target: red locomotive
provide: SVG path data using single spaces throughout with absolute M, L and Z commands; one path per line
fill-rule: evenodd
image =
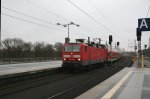
M 62 67 L 71 68 L 75 68 L 73 69 L 85 66 L 87 66 L 98 63 L 113 61 L 118 59 L 119 57 L 120 59 L 120 53 L 117 51 L 112 51 L 111 49 L 111 51 L 104 45 L 97 43 L 91 42 L 93 43 L 85 43 L 81 42 L 79 43 L 75 42 L 77 43 L 65 43 L 63 47 L 62 54 L 62 58 L 63 64 L 62 62 Z M 82 42 L 82 39 L 77 39 L 77 41 L 81 40 Z

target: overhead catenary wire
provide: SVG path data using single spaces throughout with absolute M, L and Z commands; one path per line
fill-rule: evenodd
M 62 16 L 59 15 L 47 9 L 44 7 L 38 4 L 33 2 L 33 1 L 30 0 L 26 0 L 29 3 L 40 8 L 41 9 L 51 14 L 54 14 L 55 16 L 60 18 L 66 21 L 69 22 L 69 20 Z M 92 37 L 90 36 L 91 38 L 95 38 L 95 37 Z M 81 34 L 85 36 L 85 34 Z M 83 27 L 83 26 L 82 26 Z M 87 36 L 87 35 L 86 36 Z M 88 36 L 89 37 L 89 36 Z
M 30 0 L 26 0 L 27 2 L 42 9 L 47 12 L 51 14 L 54 14 L 55 16 L 60 18 L 68 22 L 70 21 L 65 18 L 49 10 L 35 3 Z
M 48 22 L 44 20 L 37 18 L 27 14 L 25 14 L 21 12 L 14 10 L 10 9 L 6 7 L 1 6 L 2 8 L 16 13 L 26 16 L 39 21 L 52 25 L 56 25 L 50 22 Z
M 86 15 L 95 22 L 101 27 L 105 28 L 104 29 L 112 34 L 116 35 L 117 37 L 116 33 L 113 32 L 103 24 L 90 15 L 79 7 L 75 4 L 69 0 L 67 0 L 68 2 L 78 9 L 83 13 Z M 107 31 L 106 33 L 108 34 Z M 125 39 L 124 37 L 123 39 Z M 110 34 L 109 33 L 109 35 L 110 35 Z
M 43 27 L 53 29 L 51 30 L 56 30 L 64 32 L 68 32 L 67 31 L 59 30 L 49 26 L 40 24 L 35 22 L 30 21 L 25 19 L 14 16 L 7 14 L 6 14 L 2 12 L 1 14 L 9 17 L 14 18 L 18 20 L 24 21 L 29 23 L 38 25 Z M 83 36 L 89 37 L 88 35 L 82 34 L 81 34 L 74 32 L 75 35 L 85 35 Z M 90 37 L 92 38 L 93 38 L 95 37 Z
M 6 7 L 1 7 L 10 11 L 12 11 L 16 13 L 21 14 L 23 15 L 31 18 L 39 21 L 44 22 L 49 24 L 54 25 L 54 24 L 41 19 L 28 15 L 18 11 L 10 9 Z M 17 19 L 28 22 L 34 24 L 45 27 L 53 29 L 55 29 L 55 28 L 48 26 L 44 25 L 34 22 L 20 18 L 6 14 L 4 15 L 7 16 L 12 17 L 16 19 Z M 89 37 L 89 36 L 84 34 L 79 34 L 82 35 Z M 91 38 L 95 38 L 96 37 L 91 37 L 90 35 Z M 63 19 L 67 20 L 64 18 L 63 18 Z M 30 0 L 26 0 L 28 1 Z M 59 17 L 61 17 L 60 15 Z M 56 30 L 58 30 L 57 28 Z M 59 31 L 61 31 L 60 29 Z M 43 8 L 43 7 L 42 6 L 42 8 Z M 3 12 L 3 14 L 4 14 L 4 13 Z M 63 30 L 63 32 L 64 32 L 64 31 Z M 76 34 L 77 34 L 77 33 L 76 32 Z
M 2 12 L 1 13 L 1 14 L 12 18 L 26 22 L 34 24 L 47 28 L 54 30 L 56 30 L 65 32 L 67 31 L 60 30 L 46 25 L 44 25 L 31 21 L 21 18 L 7 14 L 6 14 Z
M 69 0 L 67 0 L 67 1 L 78 9 L 86 15 L 91 19 L 102 27 L 106 30 L 111 33 L 114 33 L 109 29 L 105 26 L 105 25 L 101 23 L 90 15 L 79 7 L 75 4 Z
M 51 14 L 54 14 L 55 16 L 60 18 L 66 21 L 67 22 L 71 22 L 69 20 L 62 16 L 55 13 L 44 7 L 38 4 L 33 2 L 34 1 L 28 0 L 26 0 L 27 2 L 37 7 L 38 7 L 43 10 Z M 82 27 L 83 29 L 83 26 Z M 93 36 L 93 38 L 94 38 L 94 37 Z
M 55 24 L 51 23 L 41 19 L 28 15 L 15 10 L 10 9 L 6 7 L 1 6 L 3 7 L 1 8 L 8 9 L 6 10 L 12 11 L 16 13 L 18 13 L 25 16 L 29 17 L 33 19 L 35 19 L 39 21 L 43 22 L 56 26 Z M 88 37 L 90 36 L 83 34 L 82 34 L 80 34 Z M 25 21 L 24 18 L 23 20 Z M 9 14 L 9 16 L 10 16 L 10 15 Z M 30 20 L 30 22 L 31 22 L 31 21 Z M 33 22 L 32 21 L 32 23 L 33 23 Z M 35 22 L 34 21 L 34 23 L 35 23 Z M 42 26 L 43 26 L 43 25 L 42 24 Z M 47 27 L 47 26 L 46 25 L 46 27 Z M 77 34 L 77 33 L 76 32 L 76 34 Z M 93 38 L 94 38 L 94 37 L 93 36 Z
M 10 8 L 5 7 L 1 6 L 2 8 L 16 13 L 20 14 L 25 16 L 39 21 L 42 22 L 52 25 L 56 27 L 56 26 L 57 25 L 52 23 L 39 18 L 35 17 L 32 16 L 18 11 L 10 9 Z
M 104 17 L 112 26 L 113 24 L 111 22 L 104 14 L 93 2 L 92 0 L 89 0 L 93 7 L 96 9 L 98 13 L 102 15 L 102 17 Z
M 46 23 L 52 25 L 56 27 L 56 24 L 54 24 L 50 22 L 48 22 L 39 18 L 34 17 L 30 15 L 28 15 L 18 11 L 10 9 L 6 7 L 1 6 L 3 7 L 1 8 L 3 8 L 10 11 L 20 14 L 33 19 Z M 62 28 L 62 27 L 61 26 L 61 28 Z
M 115 26 L 104 14 L 93 2 L 92 0 L 89 0 L 92 5 L 97 11 L 99 14 L 100 14 L 109 22 L 112 27 L 116 30 L 115 28 L 117 28 Z M 117 36 L 115 32 L 114 34 Z M 124 34 L 123 35 L 127 38 Z M 122 38 L 121 35 L 120 37 Z M 124 39 L 124 38 L 123 37 L 123 39 Z
M 117 36 L 119 35 L 116 35 L 117 34 L 113 32 L 103 24 L 101 23 L 90 15 L 79 7 L 71 1 L 69 0 L 67 0 L 67 1 L 78 9 L 90 18 L 99 25 L 104 28 L 104 29 L 112 34 L 113 34 Z M 123 37 L 123 39 L 124 39 L 124 38 Z

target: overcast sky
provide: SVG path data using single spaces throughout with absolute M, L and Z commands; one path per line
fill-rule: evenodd
M 147 17 L 147 15 L 150 4 L 150 0 L 5 0 L 1 0 L 1 26 L 2 40 L 6 38 L 15 38 L 13 37 L 21 38 L 26 41 L 36 42 L 37 41 L 42 41 L 53 44 L 56 42 L 64 42 L 64 38 L 67 37 L 67 28 L 62 26 L 57 26 L 56 23 L 66 24 L 70 22 L 73 22 L 80 25 L 80 27 L 73 25 L 70 26 L 70 37 L 72 42 L 78 38 L 82 38 L 87 39 L 88 36 L 102 39 L 102 43 L 108 42 L 108 36 L 113 34 L 113 44 L 118 41 L 120 42 L 120 47 L 124 48 L 129 51 L 128 47 L 129 43 L 133 43 L 136 38 L 136 29 L 138 25 L 138 18 L 150 17 L 150 12 Z M 142 47 L 144 44 L 148 44 L 148 40 L 150 37 L 150 32 L 143 32 L 142 37 Z M 33 17 L 34 19 L 15 12 L 16 11 Z M 73 5 L 68 1 L 71 1 L 74 5 Z M 75 4 L 78 8 L 74 6 Z M 132 46 L 134 44 L 129 44 Z M 36 19 L 34 18 L 38 18 L 38 20 Z M 84 11 L 85 13 L 81 12 Z M 20 19 L 17 18 L 22 18 Z

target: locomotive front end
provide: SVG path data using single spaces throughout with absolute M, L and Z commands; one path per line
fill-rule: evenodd
M 82 61 L 81 52 L 81 48 L 80 44 L 75 44 L 77 43 L 73 44 L 75 43 L 72 44 L 68 43 L 70 44 L 66 43 L 68 44 L 64 44 L 62 54 L 62 60 L 63 64 L 62 62 L 62 67 L 67 68 L 77 68 L 81 66 L 81 59 Z

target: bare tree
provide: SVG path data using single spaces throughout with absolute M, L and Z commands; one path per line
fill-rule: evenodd
M 44 50 L 45 57 L 54 57 L 54 52 L 53 45 L 51 44 L 46 44 Z
M 3 43 L 2 41 L 4 48 L 4 50 L 6 57 L 12 58 L 21 57 L 22 51 L 22 47 L 24 43 L 24 41 L 22 39 L 18 38 L 14 38 L 10 39 L 12 38 L 8 38 L 4 40 L 3 39 Z
M 43 57 L 43 52 L 42 54 L 45 44 L 44 42 L 36 42 L 34 45 L 34 56 L 37 57 Z
M 48 43 L 42 42 L 37 42 L 33 43 L 29 42 L 26 42 L 19 38 L 7 38 L 2 41 L 3 48 L 1 49 L 0 50 L 0 58 L 30 58 L 45 57 L 61 57 L 62 49 L 62 45 L 64 45 L 60 42 L 57 42 L 53 45 Z
M 33 50 L 32 45 L 32 43 L 30 42 L 25 42 L 23 45 L 23 56 L 22 57 L 28 58 L 32 58 L 33 57 L 33 53 L 32 48 Z
M 56 42 L 54 46 L 55 50 L 56 48 L 56 52 L 55 52 L 57 57 L 61 57 L 62 53 L 62 49 L 63 43 L 59 42 Z

